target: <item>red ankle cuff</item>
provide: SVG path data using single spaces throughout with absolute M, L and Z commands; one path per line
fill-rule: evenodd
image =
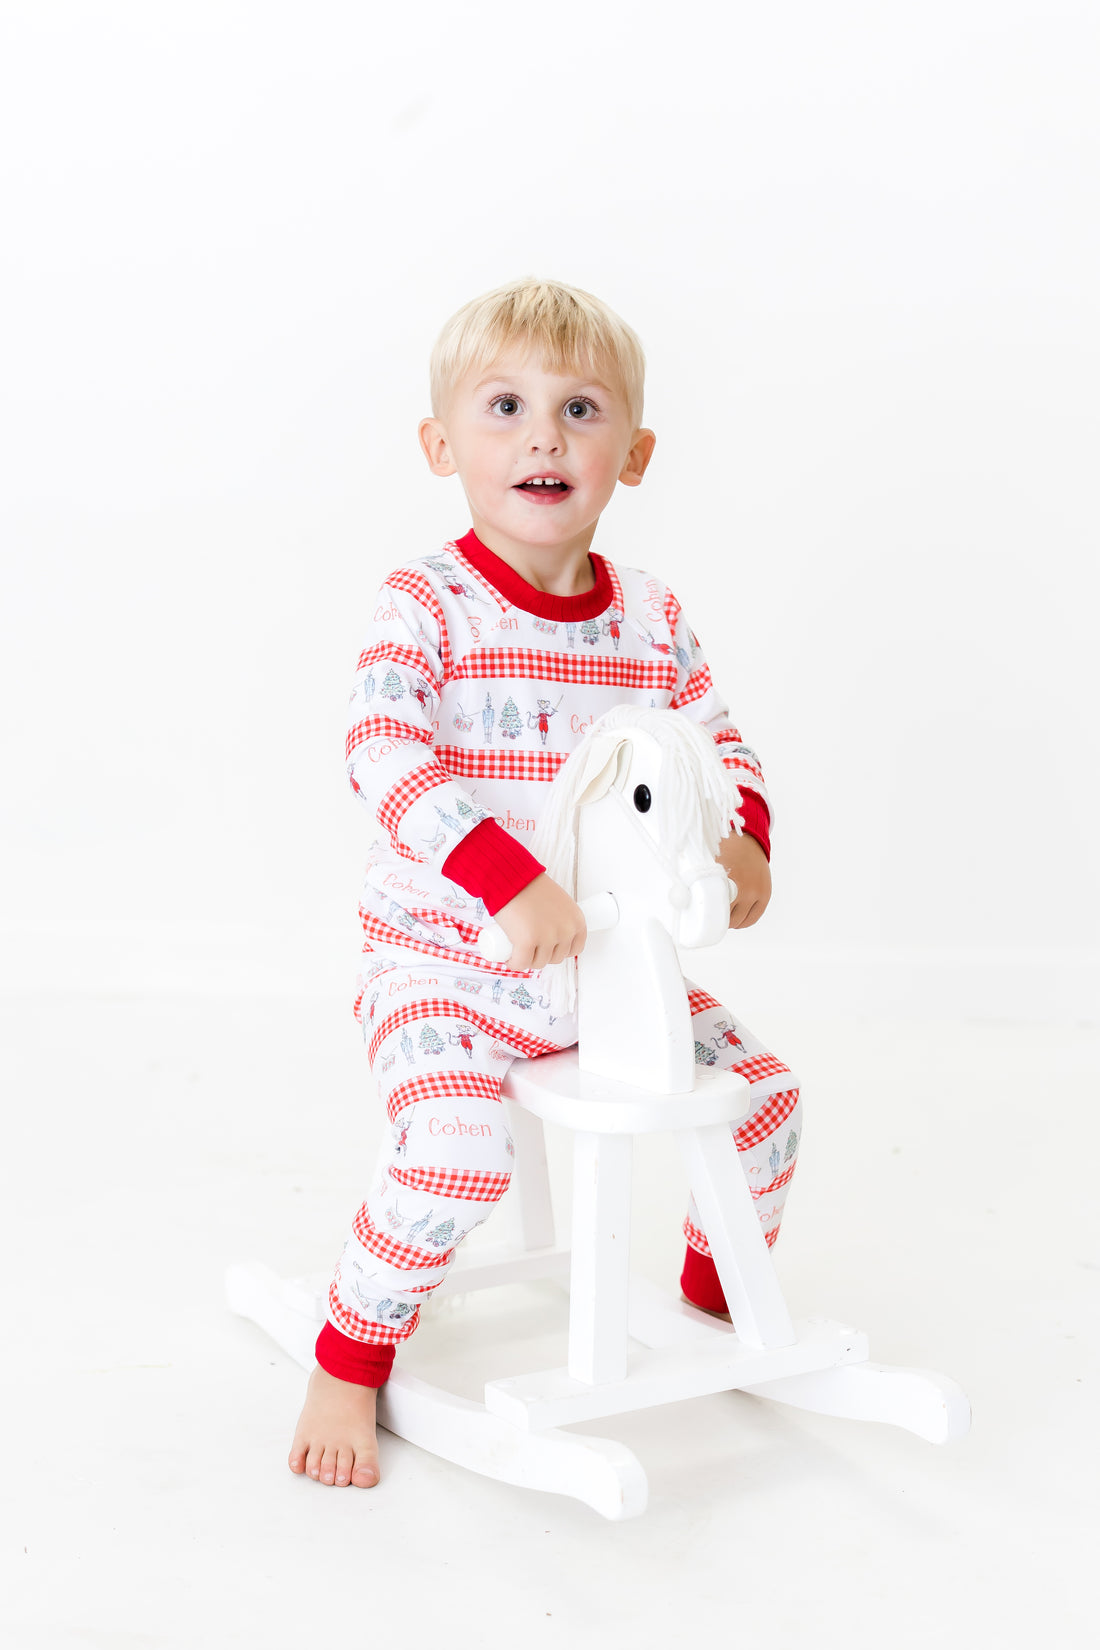
M 321 1330 L 316 1343 L 315 1354 L 320 1367 L 336 1378 L 356 1384 L 372 1387 L 379 1387 L 388 1381 L 396 1350 L 393 1345 L 372 1345 L 356 1341 L 338 1331 L 330 1322 L 326 1321 Z
M 727 1304 L 713 1259 L 710 1255 L 702 1255 L 688 1245 L 681 1277 L 681 1288 L 685 1297 L 694 1305 L 711 1311 L 724 1312 L 728 1310 Z

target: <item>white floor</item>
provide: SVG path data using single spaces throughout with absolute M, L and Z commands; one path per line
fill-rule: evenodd
M 378 1128 L 346 1001 L 7 997 L 0 999 L 5 1135 L 2 1188 L 8 1349 L 0 1630 L 5 1650 L 157 1650 L 163 1646 L 379 1646 L 665 1645 L 686 1637 L 785 1650 L 839 1646 L 1091 1645 L 1100 1640 L 1092 1582 L 1098 1538 L 1100 1236 L 1095 1212 L 1100 1140 L 1100 1034 L 1095 1030 L 860 1022 L 756 1024 L 803 1078 L 808 1109 L 805 1144 L 776 1258 L 792 1310 L 848 1320 L 869 1332 L 873 1359 L 943 1369 L 965 1386 L 975 1410 L 971 1436 L 943 1449 L 891 1428 L 827 1419 L 729 1394 L 592 1426 L 632 1446 L 650 1473 L 651 1509 L 635 1522 L 609 1525 L 579 1504 L 483 1481 L 385 1437 L 383 1484 L 373 1492 L 327 1489 L 291 1476 L 284 1461 L 304 1381 L 299 1370 L 221 1303 L 225 1263 L 255 1255 L 290 1275 L 330 1264 L 364 1185 Z M 453 1368 L 457 1383 L 510 1370 L 563 1332 L 562 1302 L 548 1286 L 439 1307 L 408 1350 L 409 1367 Z M 676 1283 L 682 1186 L 665 1183 L 659 1146 L 640 1154 L 635 1264 L 661 1283 Z M 508 1330 L 513 1340 L 496 1353 L 485 1337 Z

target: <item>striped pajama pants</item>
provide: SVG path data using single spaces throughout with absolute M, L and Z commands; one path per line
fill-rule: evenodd
M 374 954 L 356 1014 L 361 1016 L 371 1068 L 387 1110 L 388 1128 L 368 1196 L 356 1215 L 329 1291 L 329 1322 L 354 1341 L 377 1346 L 398 1344 L 415 1332 L 421 1305 L 445 1277 L 461 1240 L 485 1220 L 509 1186 L 515 1154 L 501 1099 L 501 1086 L 512 1060 L 558 1051 L 577 1042 L 576 1015 L 552 1017 L 537 978 L 493 974 L 479 967 L 408 953 Z M 751 1112 L 733 1132 L 768 1244 L 777 1236 L 801 1132 L 801 1101 L 790 1070 L 710 995 L 688 986 L 698 1063 L 738 1071 L 751 1083 Z M 693 1199 L 683 1226 L 689 1247 L 706 1256 L 709 1250 Z

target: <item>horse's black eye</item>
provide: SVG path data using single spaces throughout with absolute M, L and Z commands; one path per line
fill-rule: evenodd
M 652 799 L 649 788 L 644 785 L 640 785 L 635 788 L 633 795 L 634 807 L 642 814 L 650 810 Z

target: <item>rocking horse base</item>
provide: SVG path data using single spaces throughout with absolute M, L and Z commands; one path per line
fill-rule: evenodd
M 591 1385 L 561 1369 L 486 1383 L 484 1405 L 396 1367 L 379 1394 L 378 1423 L 396 1435 L 464 1468 L 512 1485 L 566 1495 L 584 1503 L 609 1521 L 642 1514 L 647 1503 L 647 1477 L 637 1457 L 619 1441 L 560 1430 L 562 1425 L 725 1390 L 737 1390 L 824 1414 L 893 1423 L 933 1442 L 945 1442 L 967 1431 L 970 1407 L 954 1381 L 931 1372 L 869 1364 L 865 1336 L 845 1326 L 816 1318 L 797 1322 L 795 1343 L 778 1349 L 745 1346 L 730 1327 L 637 1278 L 630 1286 L 630 1349 L 626 1379 Z M 230 1309 L 258 1325 L 305 1370 L 313 1367 L 316 1335 L 324 1318 L 325 1278 L 282 1280 L 262 1264 L 246 1263 L 229 1267 L 225 1285 Z M 498 1281 L 505 1261 L 471 1256 L 471 1265 L 455 1269 L 454 1289 L 464 1292 Z M 542 1272 L 535 1272 L 536 1257 L 528 1250 L 516 1256 L 528 1278 L 538 1275 L 564 1282 L 561 1252 L 547 1251 Z

